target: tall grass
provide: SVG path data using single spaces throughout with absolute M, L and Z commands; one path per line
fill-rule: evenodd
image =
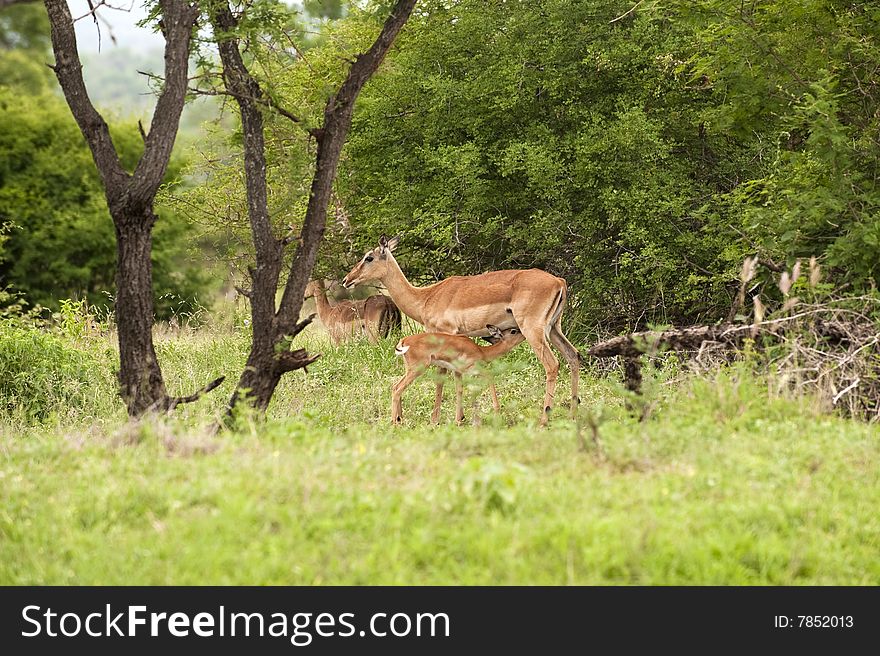
M 318 327 L 310 328 L 297 343 L 323 355 L 308 371 L 285 376 L 265 420 L 244 416 L 237 431 L 213 436 L 205 429 L 222 411 L 247 352 L 247 327 L 240 323 L 157 330 L 157 348 L 172 394 L 192 389 L 223 373 L 232 381 L 174 416 L 128 424 L 114 390 L 112 335 L 50 336 L 72 362 L 83 360 L 91 382 L 87 396 L 51 397 L 43 406 L 67 405 L 66 412 L 39 416 L 5 415 L 0 450 L 0 583 L 239 584 L 534 584 L 880 584 L 880 515 L 880 441 L 877 427 L 828 414 L 815 399 L 773 384 L 741 363 L 700 375 L 687 372 L 670 356 L 647 368 L 644 398 L 629 399 L 615 376 L 584 375 L 582 419 L 588 412 L 601 440 L 581 448 L 578 424 L 564 417 L 568 378 L 563 370 L 557 395 L 561 407 L 547 430 L 538 430 L 544 371 L 525 346 L 501 360 L 495 374 L 504 411 L 496 418 L 486 395 L 480 394 L 482 426 L 454 426 L 452 389 L 448 391 L 441 426 L 428 426 L 434 389 L 427 375 L 407 391 L 403 427 L 390 425 L 390 387 L 404 372 L 389 339 L 377 346 L 359 342 L 332 348 Z M 78 380 L 78 367 L 47 368 L 45 375 Z M 626 408 L 633 403 L 651 404 L 641 422 Z M 483 391 L 471 382 L 471 399 Z

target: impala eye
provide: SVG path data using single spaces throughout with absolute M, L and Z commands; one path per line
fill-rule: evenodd
M 365 258 L 365 262 L 372 262 L 374 259 L 372 255 L 367 255 Z

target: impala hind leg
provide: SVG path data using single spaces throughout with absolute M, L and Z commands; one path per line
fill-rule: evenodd
M 431 417 L 431 422 L 434 424 L 438 424 L 440 420 L 441 407 L 442 403 L 444 383 L 445 382 L 446 370 L 442 368 L 438 368 L 438 378 L 436 382 L 434 406 Z
M 408 369 L 405 374 L 392 388 L 392 407 L 391 412 L 392 416 L 391 420 L 393 424 L 400 424 L 402 420 L 402 403 L 401 398 L 403 393 L 409 386 L 423 371 L 420 371 Z
M 520 324 L 520 329 L 539 360 L 545 368 L 545 393 L 542 414 L 539 424 L 541 427 L 546 426 L 552 406 L 559 369 L 559 362 L 553 354 L 543 325 L 526 325 Z
M 580 354 L 561 331 L 561 318 L 559 318 L 551 329 L 549 337 L 552 344 L 561 352 L 569 367 L 571 374 L 571 385 L 572 389 L 571 408 L 572 418 L 576 417 L 577 410 L 580 400 L 578 395 L 579 391 L 579 375 L 581 362 L 581 358 Z
M 493 380 L 490 377 L 489 382 L 489 391 L 492 398 L 493 408 L 496 413 L 500 413 L 501 407 L 498 399 L 496 387 Z
M 462 424 L 464 420 L 463 401 L 463 390 L 462 375 L 455 371 L 456 399 L 456 413 L 455 418 L 456 424 Z

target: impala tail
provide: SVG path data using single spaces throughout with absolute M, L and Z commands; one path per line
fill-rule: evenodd
M 409 350 L 409 346 L 403 344 L 403 340 L 400 340 L 395 348 L 395 355 L 402 356 Z

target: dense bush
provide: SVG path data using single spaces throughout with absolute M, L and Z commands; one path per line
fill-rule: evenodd
M 105 391 L 113 386 L 111 364 L 114 353 L 106 346 L 106 358 L 93 349 L 81 349 L 74 346 L 70 340 L 42 329 L 30 326 L 19 319 L 0 319 L 0 415 L 4 420 L 42 421 L 54 416 L 71 414 L 87 418 L 95 408 L 95 398 L 107 396 Z
M 63 101 L 48 92 L 37 97 L 18 94 L 0 85 L 0 221 L 11 225 L 5 249 L 5 261 L 0 263 L 0 284 L 21 292 L 28 303 L 58 309 L 58 299 L 80 297 L 92 304 L 109 306 L 114 292 L 116 251 L 114 230 L 98 175 L 85 142 Z M 209 279 L 203 267 L 192 261 L 187 244 L 188 224 L 172 212 L 160 209 L 154 236 L 153 265 L 157 315 L 168 317 L 174 308 L 163 300 L 172 297 L 185 299 L 194 308 L 198 298 L 207 294 Z M 137 162 L 142 147 L 135 125 L 114 132 L 114 141 L 124 154 L 124 164 L 130 168 Z M 172 180 L 178 173 L 181 164 L 178 160 L 168 174 Z
M 835 280 L 866 287 L 880 277 L 880 239 L 877 138 L 880 97 L 869 75 L 877 58 L 876 21 L 870 10 L 847 2 L 757 2 L 742 6 L 710 0 L 698 3 L 647 3 L 618 21 L 630 4 L 610 1 L 521 3 L 464 1 L 426 3 L 424 15 L 411 26 L 386 71 L 369 86 L 357 113 L 343 183 L 357 238 L 364 246 L 382 232 L 401 232 L 412 248 L 405 258 L 408 271 L 426 278 L 504 267 L 541 266 L 567 278 L 584 318 L 613 327 L 659 322 L 715 321 L 729 305 L 731 284 L 744 254 L 755 252 L 782 263 L 792 257 L 823 256 Z
M 114 293 L 116 252 L 114 230 L 99 177 L 87 146 L 64 101 L 59 96 L 54 75 L 44 63 L 50 61 L 48 26 L 44 8 L 35 4 L 5 8 L 0 19 L 0 233 L 0 288 L 19 293 L 24 303 L 58 309 L 59 299 L 82 298 L 92 304 L 110 307 Z M 187 222 L 167 208 L 159 207 L 153 250 L 154 288 L 158 316 L 162 318 L 197 307 L 197 298 L 209 294 L 209 278 L 201 264 L 194 263 L 187 249 L 194 245 Z M 144 147 L 135 120 L 113 121 L 112 137 L 127 170 L 133 170 Z M 167 181 L 177 180 L 183 162 L 177 157 L 168 170 Z

